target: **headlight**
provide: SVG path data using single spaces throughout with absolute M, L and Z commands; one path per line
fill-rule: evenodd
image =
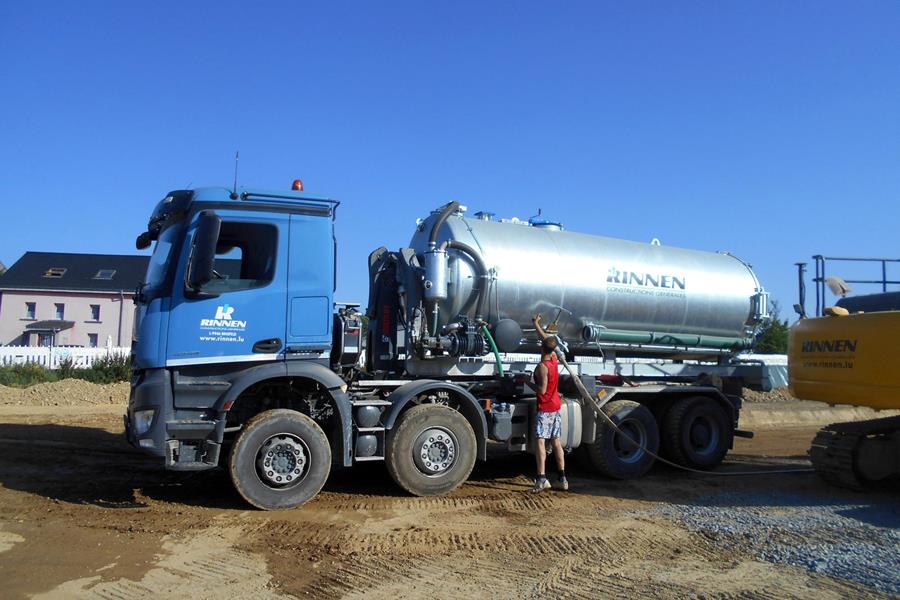
M 135 433 L 139 436 L 144 434 L 149 430 L 152 423 L 155 411 L 152 409 L 148 410 L 144 410 L 136 411 L 133 416 Z

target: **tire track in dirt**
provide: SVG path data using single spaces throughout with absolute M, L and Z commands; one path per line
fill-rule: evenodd
M 417 512 L 429 526 L 414 525 L 402 530 L 373 531 L 370 524 L 362 528 L 275 521 L 256 527 L 250 548 L 258 551 L 286 546 L 275 561 L 270 554 L 269 568 L 285 590 L 297 595 L 309 594 L 318 598 L 401 598 L 437 595 L 441 597 L 540 598 L 549 597 L 594 598 L 603 595 L 662 597 L 687 596 L 700 590 L 716 590 L 716 598 L 808 597 L 813 589 L 823 598 L 860 594 L 858 587 L 797 570 L 791 582 L 786 584 L 779 568 L 733 553 L 728 556 L 702 536 L 653 519 L 626 519 L 606 511 L 573 523 L 566 520 L 557 506 L 552 521 L 533 528 L 505 527 L 502 518 L 479 517 L 465 526 L 482 528 L 462 533 L 453 513 Z M 289 581 L 286 571 L 305 561 L 324 567 L 304 582 Z
M 340 495 L 325 492 L 319 495 L 309 506 L 315 508 L 317 504 L 327 505 L 330 510 L 343 511 L 402 510 L 441 510 L 502 509 L 528 511 L 540 511 L 556 506 L 555 501 L 547 496 L 529 495 L 524 492 L 511 492 L 485 495 L 453 497 L 404 497 L 386 498 L 382 496 L 367 497 Z
M 280 596 L 270 589 L 270 577 L 263 557 L 234 547 L 244 536 L 243 528 L 223 524 L 228 521 L 220 518 L 219 523 L 199 532 L 166 538 L 163 545 L 164 553 L 139 581 L 120 579 L 104 581 L 100 574 L 68 581 L 47 592 L 34 596 L 37 600 L 59 598 L 100 598 L 104 600 L 138 600 L 153 596 L 204 599 L 231 597 L 266 600 Z

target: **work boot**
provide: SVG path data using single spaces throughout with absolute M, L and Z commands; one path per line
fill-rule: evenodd
M 531 491 L 535 493 L 538 493 L 546 489 L 551 488 L 551 484 L 545 476 L 540 476 L 535 479 L 535 483 Z
M 559 475 L 557 489 L 564 491 L 568 491 L 569 485 L 567 478 L 564 474 Z

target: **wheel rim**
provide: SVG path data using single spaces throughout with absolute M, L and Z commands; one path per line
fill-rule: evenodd
M 454 434 L 444 427 L 431 427 L 419 433 L 412 446 L 412 454 L 414 462 L 419 471 L 428 477 L 439 477 L 451 469 L 455 463 L 457 456 L 458 442 Z
M 646 453 L 644 449 L 647 443 L 647 433 L 644 425 L 640 421 L 629 419 L 618 424 L 618 429 L 613 438 L 613 443 L 614 451 L 619 461 L 630 464 L 638 462 L 643 458 Z M 632 443 L 629 439 L 637 444 Z
M 280 490 L 294 487 L 304 480 L 309 471 L 310 463 L 308 446 L 296 435 L 285 433 L 270 436 L 261 446 L 257 453 L 256 464 L 257 475 L 262 483 L 271 488 Z
M 693 451 L 697 454 L 704 455 L 712 453 L 718 445 L 720 436 L 719 429 L 714 421 L 707 416 L 703 415 L 699 415 L 691 421 L 688 433 L 688 440 Z

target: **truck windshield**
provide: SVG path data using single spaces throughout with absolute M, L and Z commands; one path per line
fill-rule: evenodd
M 167 293 L 170 269 L 174 263 L 175 249 L 183 227 L 175 225 L 167 228 L 160 234 L 148 265 L 144 287 L 142 291 L 145 298 L 150 299 Z

